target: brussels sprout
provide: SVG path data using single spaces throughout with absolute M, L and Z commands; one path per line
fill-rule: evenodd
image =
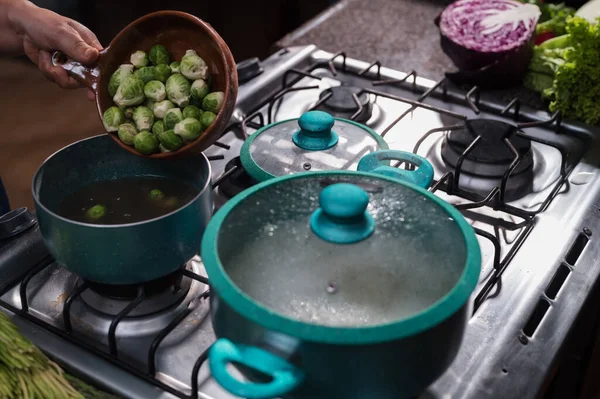
M 189 104 L 190 95 L 191 87 L 189 82 L 183 75 L 179 74 L 173 74 L 167 79 L 166 84 L 166 89 L 167 95 L 169 100 L 176 104 L 180 107 L 184 107 Z
M 165 153 L 172 152 L 167 149 L 161 144 L 159 144 L 159 152 L 164 153 Z
M 164 64 L 168 65 L 170 62 L 170 56 L 168 51 L 165 46 L 159 45 L 155 45 L 150 49 L 149 56 L 150 60 L 154 66 Z
M 115 95 L 120 84 L 124 79 L 132 74 L 134 70 L 134 66 L 131 64 L 121 64 L 117 69 L 112 75 L 109 81 L 108 88 L 109 93 L 112 98 Z
M 219 91 L 218 92 L 214 92 L 207 94 L 204 98 L 202 102 L 202 107 L 205 111 L 209 111 L 217 114 L 222 106 L 224 99 L 224 93 Z
M 172 62 L 169 66 L 171 70 L 171 73 L 180 73 L 180 63 L 175 61 L 176 62 Z
M 166 111 L 163 121 L 165 126 L 165 129 L 169 130 L 174 128 L 176 124 L 183 120 L 182 112 L 181 109 L 177 108 L 173 108 Z
M 154 115 L 151 109 L 147 107 L 143 106 L 139 106 L 134 110 L 133 117 L 133 121 L 135 122 L 136 126 L 139 131 L 146 130 L 150 130 L 154 122 Z
M 150 191 L 149 196 L 150 199 L 156 201 L 162 200 L 163 199 L 165 195 L 161 190 L 157 189 L 154 189 Z
M 186 141 L 192 141 L 198 138 L 202 131 L 202 127 L 199 121 L 193 118 L 186 118 L 180 122 L 175 125 L 174 129 L 174 133 L 182 138 Z
M 209 87 L 205 81 L 201 79 L 197 79 L 192 83 L 191 88 L 191 96 L 196 99 L 201 100 L 209 93 Z
M 163 119 L 169 109 L 175 108 L 175 105 L 169 100 L 163 100 L 163 101 L 155 103 L 152 108 L 154 114 L 156 118 L 161 119 Z
M 167 130 L 159 134 L 158 138 L 162 146 L 166 149 L 170 151 L 174 151 L 180 148 L 183 144 L 183 139 L 178 135 L 174 133 L 174 130 Z
M 103 114 L 103 124 L 107 132 L 114 132 L 118 130 L 120 124 L 125 123 L 125 116 L 123 110 L 117 107 L 113 106 L 107 109 Z
M 140 50 L 135 52 L 131 54 L 130 59 L 131 64 L 133 64 L 136 68 L 140 68 L 144 67 L 148 65 L 149 61 L 147 54 L 143 51 Z
M 165 83 L 168 78 L 171 74 L 171 70 L 169 66 L 164 64 L 159 64 L 161 65 L 157 65 L 154 69 L 155 78 L 163 83 Z
M 124 123 L 119 126 L 118 131 L 118 136 L 122 142 L 128 145 L 133 145 L 133 143 L 135 135 L 137 135 L 138 131 L 137 131 L 135 126 L 131 123 Z
M 147 98 L 155 102 L 162 101 L 166 98 L 166 91 L 165 87 L 163 83 L 157 80 L 153 80 L 145 84 L 144 89 L 144 93 Z
M 127 77 L 119 86 L 113 100 L 118 106 L 122 108 L 126 107 L 141 104 L 144 100 L 144 82 L 136 76 L 132 75 Z
M 184 119 L 187 118 L 192 118 L 200 120 L 199 119 L 203 112 L 201 109 L 194 105 L 187 105 L 183 110 L 182 115 Z
M 155 121 L 152 127 L 152 134 L 153 132 L 156 136 L 157 135 L 165 131 L 164 123 L 162 120 L 159 120 Z
M 145 83 L 146 83 L 152 80 L 156 80 L 156 79 L 153 66 L 147 66 L 139 69 L 134 72 L 133 74 L 139 78 Z
M 133 117 L 134 108 L 132 107 L 128 107 L 124 109 L 124 114 L 127 119 L 132 119 Z
M 158 147 L 158 141 L 155 135 L 147 131 L 142 131 L 135 136 L 134 141 L 134 146 L 136 150 L 142 154 L 147 155 L 153 154 L 157 151 Z
M 91 221 L 96 221 L 102 218 L 106 213 L 106 207 L 103 205 L 97 204 L 90 208 L 86 211 L 86 218 Z
M 198 56 L 194 50 L 187 50 L 185 54 L 182 58 L 180 62 L 180 73 L 187 78 L 192 80 L 201 79 L 206 79 L 208 72 L 208 68 L 205 62 L 202 58 Z
M 213 123 L 216 118 L 216 116 L 213 112 L 207 111 L 202 114 L 202 115 L 199 120 L 203 130 L 207 129 Z

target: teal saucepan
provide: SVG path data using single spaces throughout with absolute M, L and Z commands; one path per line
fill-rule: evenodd
M 121 150 L 107 134 L 78 141 L 60 150 L 51 156 L 43 163 L 34 176 L 32 189 L 39 226 L 46 245 L 56 260 L 81 277 L 93 282 L 109 284 L 128 284 L 141 283 L 165 276 L 178 269 L 198 252 L 204 230 L 212 214 L 213 204 L 210 183 L 210 164 L 203 154 L 166 159 L 153 159 L 140 157 Z M 59 209 L 65 198 L 92 183 L 141 176 L 150 176 L 177 180 L 193 189 L 196 193 L 190 201 L 162 216 L 133 223 L 107 225 L 86 223 L 69 219 L 60 214 Z
M 456 209 L 426 190 L 433 180 L 433 169 L 427 161 L 413 154 L 386 150 L 367 155 L 358 165 L 359 171 L 306 172 L 271 179 L 242 192 L 224 205 L 212 219 L 203 238 L 201 254 L 211 282 L 211 311 L 217 340 L 209 352 L 209 364 L 213 377 L 232 394 L 247 398 L 285 397 L 290 398 L 399 399 L 418 394 L 443 373 L 457 353 L 470 312 L 470 297 L 479 277 L 481 254 L 473 229 Z M 394 158 L 417 166 L 416 170 L 401 170 L 388 165 Z M 232 363 L 248 378 L 241 380 L 229 371 Z
M 336 118 L 323 111 L 308 111 L 299 118 L 277 122 L 266 126 L 253 133 L 244 143 L 240 152 L 240 159 L 244 168 L 253 179 L 260 182 L 276 177 L 308 171 L 345 170 L 355 170 L 361 158 L 371 152 L 388 149 L 387 145 L 381 136 L 368 127 L 351 120 Z

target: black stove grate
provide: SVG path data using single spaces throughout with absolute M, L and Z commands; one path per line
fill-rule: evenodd
M 156 353 L 162 341 L 170 333 L 192 312 L 193 308 L 187 307 L 178 313 L 171 322 L 155 336 L 148 349 L 148 369 L 144 371 L 137 368 L 119 358 L 116 337 L 116 329 L 120 322 L 136 307 L 143 302 L 146 297 L 143 284 L 137 285 L 137 294 L 122 311 L 113 317 L 109 329 L 108 338 L 109 346 L 108 351 L 104 351 L 90 344 L 73 333 L 71 318 L 71 305 L 85 291 L 91 288 L 91 284 L 85 281 L 75 287 L 65 301 L 62 313 L 64 328 L 58 328 L 29 313 L 29 302 L 27 294 L 27 288 L 30 282 L 36 275 L 52 265 L 54 261 L 51 257 L 47 257 L 29 271 L 20 282 L 20 290 L 21 308 L 19 309 L 1 300 L 0 305 L 14 313 L 19 315 L 41 327 L 46 329 L 118 366 L 124 370 L 182 399 L 198 399 L 198 379 L 200 368 L 207 358 L 208 354 L 208 349 L 199 355 L 192 369 L 190 384 L 192 388 L 189 395 L 167 385 L 155 378 L 156 370 Z M 182 267 L 179 272 L 182 278 L 190 278 L 208 286 L 208 279 Z M 209 293 L 208 289 L 197 300 L 207 300 Z M 10 286 L 6 291 L 11 290 Z

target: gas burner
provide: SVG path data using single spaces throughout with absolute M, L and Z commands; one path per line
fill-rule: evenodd
M 327 99 L 315 109 L 330 113 L 334 117 L 349 119 L 358 112 L 360 108 L 354 99 L 353 94 L 357 96 L 362 108 L 360 112 L 354 119 L 356 122 L 365 123 L 371 118 L 372 112 L 372 106 L 369 95 L 360 88 L 352 86 L 346 86 L 335 86 L 321 92 L 319 96 L 319 101 L 328 96 Z
M 464 158 L 460 171 L 471 175 L 492 178 L 502 178 L 516 157 L 504 141 L 507 137 L 515 150 L 519 153 L 521 160 L 510 176 L 514 176 L 532 170 L 533 166 L 533 155 L 531 141 L 517 135 L 518 130 L 516 126 L 500 121 L 489 119 L 472 119 L 465 122 L 464 128 L 449 131 L 442 144 L 442 159 L 451 166 L 455 167 L 463 153 L 479 135 L 479 141 Z
M 225 173 L 235 167 L 237 168 L 233 174 L 220 183 L 218 188 L 219 194 L 229 198 L 231 198 L 248 188 L 258 183 L 258 182 L 248 175 L 241 163 L 239 156 L 230 160 L 225 167 Z
M 181 270 L 177 270 L 169 275 L 143 284 L 120 285 L 116 285 L 88 282 L 89 289 L 85 290 L 81 295 L 82 300 L 90 307 L 95 310 L 107 315 L 115 316 L 127 306 L 130 302 L 136 298 L 140 288 L 143 288 L 144 294 L 144 300 L 134 309 L 127 316 L 132 317 L 143 316 L 153 314 L 177 305 L 185 298 L 189 291 L 192 283 L 190 278 L 184 278 Z M 185 268 L 192 271 L 191 263 L 188 263 Z

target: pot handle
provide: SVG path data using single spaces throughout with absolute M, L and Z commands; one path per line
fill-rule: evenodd
M 359 171 L 376 173 L 401 180 L 421 187 L 425 189 L 429 188 L 433 182 L 434 172 L 433 166 L 424 158 L 418 155 L 408 152 L 396 150 L 379 150 L 366 155 L 359 162 L 357 169 Z M 385 165 L 383 161 L 404 161 L 418 166 L 416 170 L 406 170 L 391 166 Z
M 235 344 L 227 339 L 221 337 L 212 346 L 209 351 L 209 366 L 213 377 L 221 386 L 234 395 L 250 399 L 265 399 L 282 396 L 296 388 L 303 381 L 303 372 L 281 358 L 265 350 L 252 346 Z M 272 380 L 267 383 L 260 383 L 240 381 L 229 373 L 227 369 L 228 364 L 233 362 L 240 364 L 271 376 Z
M 69 75 L 87 87 L 96 90 L 97 82 L 100 72 L 99 61 L 107 49 L 102 49 L 100 53 L 97 63 L 91 66 L 87 66 L 68 57 L 67 55 L 60 51 L 55 51 L 52 55 L 51 61 L 54 66 L 59 66 L 66 70 Z

